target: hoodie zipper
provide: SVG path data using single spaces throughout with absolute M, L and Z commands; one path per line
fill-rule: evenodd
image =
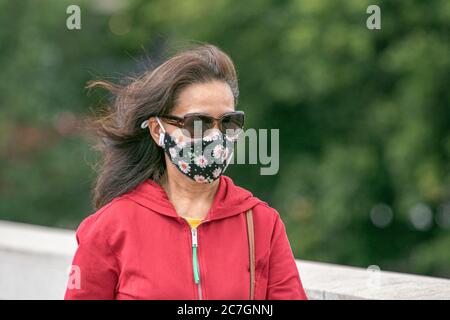
M 200 279 L 200 272 L 198 254 L 197 250 L 198 248 L 198 228 L 202 225 L 209 222 L 211 220 L 203 220 L 196 228 L 192 228 L 188 221 L 186 219 L 179 217 L 180 220 L 184 221 L 187 225 L 191 231 L 191 237 L 192 247 L 191 247 L 193 271 L 194 279 L 194 281 L 197 287 L 198 297 L 199 300 L 203 300 L 203 296 L 202 291 Z
M 198 245 L 197 228 L 191 228 L 192 242 L 192 252 L 193 266 L 194 280 L 197 286 L 199 300 L 202 300 L 202 293 L 200 279 L 199 265 L 198 260 L 197 251 Z

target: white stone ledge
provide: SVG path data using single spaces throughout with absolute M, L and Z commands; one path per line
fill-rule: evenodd
M 70 255 L 75 251 L 77 246 L 75 236 L 75 232 L 71 230 L 61 229 L 35 225 L 20 223 L 5 221 L 0 221 L 0 250 L 10 250 L 15 252 L 34 253 L 48 255 L 65 256 Z
M 77 246 L 74 231 L 5 221 L 0 221 L 0 299 L 63 299 L 69 266 Z
M 424 300 L 429 299 L 450 300 L 450 280 L 446 279 L 385 271 L 370 272 L 365 269 L 347 266 L 297 260 L 297 264 L 304 287 L 310 299 L 342 300 L 355 299 L 392 300 Z
M 63 299 L 67 278 L 67 272 L 77 245 L 74 231 L 4 221 L 0 221 L 0 299 Z M 450 280 L 445 279 L 382 271 L 375 273 L 369 272 L 361 268 L 297 260 L 297 264 L 304 287 L 310 299 L 450 299 Z

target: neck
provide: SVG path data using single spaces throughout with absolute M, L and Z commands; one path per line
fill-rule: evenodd
M 219 178 L 211 183 L 199 183 L 184 175 L 175 168 L 171 168 L 169 164 L 165 174 L 161 179 L 160 183 L 177 212 L 181 216 L 185 217 L 204 218 L 207 214 L 212 204 L 214 197 L 219 186 Z

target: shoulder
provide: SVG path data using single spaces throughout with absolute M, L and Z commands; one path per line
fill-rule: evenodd
M 274 247 L 280 243 L 279 239 L 287 239 L 286 228 L 278 211 L 265 202 L 262 202 L 253 207 L 253 219 L 255 240 L 258 244 L 259 250 L 261 255 L 266 258 L 269 256 Z
M 122 229 L 124 224 L 126 224 L 129 219 L 130 221 L 129 215 L 137 206 L 135 202 L 128 198 L 123 196 L 119 196 L 93 213 L 84 218 L 80 223 L 76 231 L 77 242 L 79 243 L 81 239 L 97 237 L 105 238 L 115 231 Z
M 274 208 L 270 206 L 267 202 L 253 195 L 251 191 L 241 186 L 235 184 L 233 180 L 228 176 L 222 174 L 221 178 L 227 186 L 227 191 L 231 192 L 233 198 L 236 199 L 235 202 L 239 202 L 246 203 L 241 206 L 245 209 L 245 211 L 251 208 L 253 212 L 253 215 L 256 219 L 263 220 L 266 222 L 272 221 L 273 223 L 280 218 L 279 212 Z
M 278 224 L 283 223 L 282 219 L 278 210 L 270 206 L 267 202 L 261 201 L 252 208 L 254 222 L 259 225 L 264 227 L 264 229 L 269 229 L 273 230 Z

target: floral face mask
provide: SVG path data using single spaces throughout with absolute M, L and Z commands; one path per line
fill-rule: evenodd
M 171 161 L 177 168 L 181 172 L 193 180 L 200 183 L 210 183 L 219 178 L 225 172 L 233 153 L 233 143 L 235 139 L 228 138 L 228 136 L 217 130 L 210 134 L 200 139 L 190 139 L 181 134 L 175 137 L 167 133 L 161 123 L 159 118 L 155 117 L 163 131 L 160 137 L 159 143 Z

